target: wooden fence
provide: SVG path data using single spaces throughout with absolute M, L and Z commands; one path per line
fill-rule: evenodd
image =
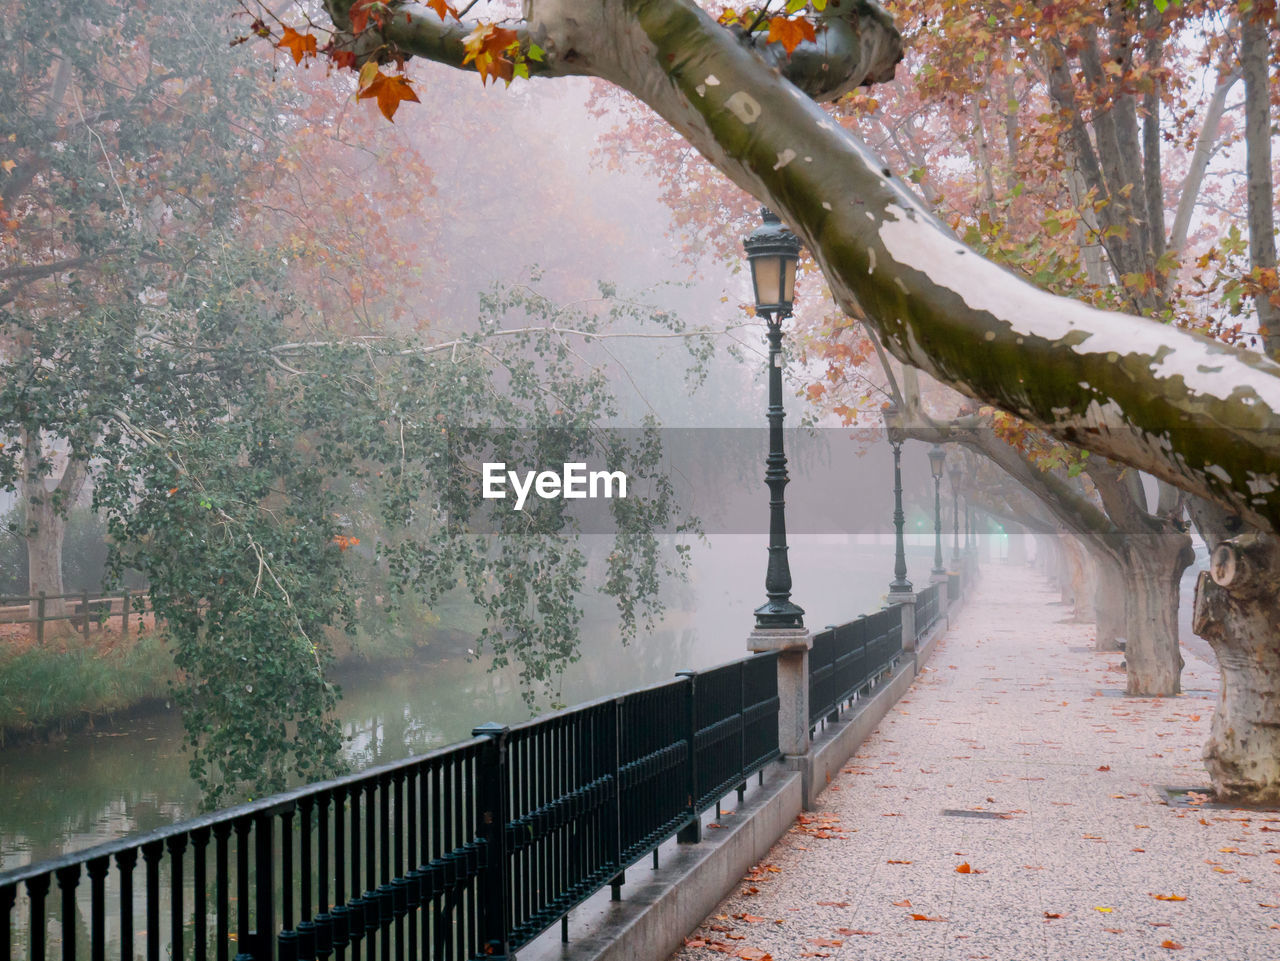
M 144 592 L 135 592 L 125 589 L 111 593 L 83 591 L 76 593 L 53 595 L 42 592 L 29 596 L 0 595 L 0 624 L 31 624 L 37 645 L 44 642 L 45 624 L 58 621 L 69 621 L 88 638 L 92 627 L 96 625 L 102 631 L 113 618 L 119 618 L 122 634 L 128 634 L 131 617 L 151 611 L 148 595 Z M 56 608 L 55 601 L 65 601 L 63 614 L 50 613 Z

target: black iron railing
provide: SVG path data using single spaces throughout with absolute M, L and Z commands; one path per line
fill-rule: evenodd
M 942 600 L 943 582 L 937 582 L 917 593 L 915 613 L 917 637 L 923 636 L 939 619 L 944 611 Z
M 672 834 L 697 823 L 698 814 L 778 755 L 777 654 L 762 654 L 507 728 L 486 725 L 472 740 L 356 775 L 315 785 L 0 875 L 0 959 L 90 958 L 232 960 L 475 958 L 504 954 L 527 942 Z
M 858 691 L 869 685 L 889 668 L 902 651 L 901 607 L 893 606 L 815 634 L 809 660 L 809 723 L 812 728 L 823 717 L 835 721 L 842 706 L 852 701 Z
M 961 574 L 958 572 L 949 572 L 947 582 L 947 599 L 948 603 L 954 602 L 960 598 L 961 594 Z

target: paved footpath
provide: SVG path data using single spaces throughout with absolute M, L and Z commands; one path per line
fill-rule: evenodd
M 1208 733 L 1217 669 L 1185 652 L 1184 696 L 1161 699 L 1124 699 L 1120 655 L 1092 653 L 1093 626 L 1063 623 L 1068 613 L 1043 577 L 1030 569 L 989 565 L 974 597 L 957 617 L 920 678 L 797 824 L 675 954 L 679 961 L 820 957 L 890 961 L 1141 961 L 1280 961 L 1280 813 L 1165 805 L 1160 788 L 1208 785 L 1199 757 Z M 994 818 L 957 815 L 956 811 L 1000 813 Z

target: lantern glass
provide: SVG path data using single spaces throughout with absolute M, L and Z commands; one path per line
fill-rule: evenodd
M 799 240 L 768 208 L 761 209 L 762 222 L 743 242 L 751 266 L 754 296 L 758 311 L 786 315 L 790 314 L 793 302 L 797 260 L 800 248 Z
M 755 302 L 758 307 L 777 305 L 782 302 L 782 258 L 774 256 L 760 256 L 751 261 L 753 277 Z
M 944 472 L 945 456 L 945 452 L 940 446 L 935 444 L 931 448 L 928 453 L 933 477 L 937 480 L 941 480 Z

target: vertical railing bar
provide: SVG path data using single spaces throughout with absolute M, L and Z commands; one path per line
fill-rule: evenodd
M 159 862 L 163 852 L 163 841 L 153 841 L 143 846 L 142 851 L 145 871 L 146 927 L 147 941 L 146 956 L 149 961 L 160 961 L 160 897 Z
M 75 931 L 77 916 L 75 892 L 80 876 L 80 864 L 60 868 L 55 874 L 61 897 L 62 961 L 75 961 L 76 947 Z
M 249 961 L 252 957 L 251 950 L 249 860 L 248 834 L 251 824 L 250 816 L 244 816 L 237 819 L 234 823 L 236 838 L 236 875 L 237 927 L 236 938 L 238 947 L 236 961 Z
M 293 825 L 295 810 L 288 808 L 280 812 L 281 915 L 280 932 L 276 939 L 279 961 L 297 961 L 299 949 L 299 937 L 294 922 L 294 887 L 293 856 L 294 834 Z M 304 875 L 298 882 L 301 887 L 305 888 L 310 879 Z
M 346 902 L 346 849 L 344 803 L 346 792 L 340 788 L 332 793 L 333 857 L 334 897 L 329 913 L 332 920 L 330 941 L 339 959 L 344 957 L 349 938 L 349 914 Z M 326 832 L 329 815 L 327 805 L 321 808 L 321 831 Z M 325 892 L 321 892 L 321 907 L 325 906 Z M 327 839 L 326 833 L 321 833 L 322 843 Z
M 228 842 L 232 827 L 228 822 L 222 822 L 214 825 L 215 849 L 215 901 L 216 923 L 215 932 L 217 961 L 227 961 L 229 950 L 230 923 L 229 894 Z M 124 958 L 132 959 L 132 952 L 125 952 Z
M 12 913 L 17 897 L 17 883 L 0 886 L 0 961 L 12 961 Z
M 187 834 L 176 834 L 167 839 L 166 846 L 169 852 L 170 868 L 170 958 L 179 959 L 184 958 L 183 941 L 183 930 L 185 922 L 183 876 L 183 857 L 188 841 Z
M 193 925 L 194 955 L 195 961 L 206 961 L 208 954 L 208 929 L 207 919 L 208 913 L 207 880 L 207 847 L 211 832 L 210 827 L 201 827 L 192 831 L 191 838 L 193 845 Z
M 376 961 L 377 953 L 377 940 L 376 936 L 380 919 L 380 898 L 376 889 L 377 881 L 377 862 L 378 848 L 377 825 L 378 811 L 375 805 L 375 792 L 378 784 L 372 778 L 364 784 L 365 798 L 364 823 L 365 827 L 365 857 L 366 861 L 365 874 L 365 950 L 369 961 Z
M 298 932 L 299 956 L 308 961 L 315 955 L 315 916 L 312 910 L 312 890 L 317 884 L 319 872 L 315 871 L 312 849 L 313 843 L 312 819 L 315 806 L 316 796 L 308 795 L 300 800 L 299 810 L 300 814 L 298 829 L 299 836 L 300 876 L 299 892 L 300 896 Z
M 44 961 L 46 950 L 46 939 L 47 923 L 45 915 L 45 901 L 50 888 L 51 876 L 46 873 L 28 879 L 26 883 L 30 910 L 29 947 L 31 961 Z
M 350 814 L 350 837 L 349 844 L 351 897 L 348 902 L 347 927 L 352 961 L 359 961 L 363 931 L 364 905 L 362 894 L 361 877 L 360 790 L 358 786 L 352 786 L 348 794 Z
M 110 868 L 110 859 L 107 854 L 90 860 L 87 865 L 87 872 L 90 879 L 91 916 L 90 925 L 90 961 L 105 961 L 106 933 L 105 880 Z M 4 910 L 6 920 L 9 910 L 0 903 L 0 909 Z

